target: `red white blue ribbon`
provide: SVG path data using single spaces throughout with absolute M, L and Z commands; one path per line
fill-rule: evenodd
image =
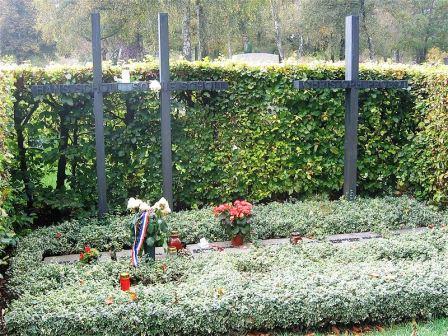
M 138 267 L 138 255 L 140 251 L 143 246 L 146 236 L 147 229 L 150 219 L 150 211 L 146 211 L 141 214 L 140 218 L 136 220 L 134 227 L 134 237 L 135 237 L 131 252 L 131 262 L 134 267 Z

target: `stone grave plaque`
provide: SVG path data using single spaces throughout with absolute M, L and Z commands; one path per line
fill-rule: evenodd
M 71 255 L 53 256 L 45 257 L 43 260 L 44 263 L 51 264 L 69 265 L 72 264 L 79 262 L 79 254 L 69 254 Z M 111 261 L 111 257 L 109 252 L 101 252 L 98 261 L 101 262 Z
M 123 250 L 115 253 L 117 260 L 121 260 L 125 259 L 130 260 L 131 256 L 131 250 Z M 164 259 L 166 255 L 164 251 L 163 247 L 156 247 L 155 252 L 155 259 L 158 260 Z

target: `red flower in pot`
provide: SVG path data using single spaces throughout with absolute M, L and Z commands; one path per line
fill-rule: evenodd
M 98 250 L 94 248 L 93 249 L 88 245 L 87 244 L 84 248 L 84 251 L 81 252 L 80 255 L 79 259 L 81 263 L 88 264 L 89 264 L 97 260 L 98 259 L 100 254 Z
M 250 229 L 250 222 L 253 208 L 252 204 L 244 200 L 238 200 L 232 203 L 222 204 L 214 208 L 214 213 L 216 217 L 218 217 L 221 223 L 229 234 L 231 238 L 231 242 L 233 246 L 239 246 L 243 245 L 245 236 L 249 235 Z

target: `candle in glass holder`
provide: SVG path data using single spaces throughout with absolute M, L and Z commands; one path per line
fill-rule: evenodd
M 130 288 L 130 277 L 129 273 L 124 272 L 120 274 L 120 284 L 121 290 L 126 291 L 128 291 Z
M 298 232 L 292 232 L 290 238 L 290 240 L 291 244 L 295 245 L 302 240 L 302 238 Z
M 170 247 L 174 247 L 178 250 L 181 250 L 183 247 L 182 243 L 179 237 L 179 232 L 177 231 L 172 231 L 168 242 L 168 246 Z

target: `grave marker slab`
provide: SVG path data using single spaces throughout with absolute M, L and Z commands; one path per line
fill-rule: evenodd
M 360 233 L 336 234 L 325 237 L 323 240 L 311 239 L 304 237 L 300 243 L 317 243 L 328 242 L 334 244 L 347 244 L 360 242 L 372 239 L 379 239 L 384 237 L 381 234 L 373 232 L 362 232 Z M 219 242 L 212 242 L 211 245 L 221 248 L 224 253 L 246 253 L 252 250 L 253 244 L 251 243 L 238 247 L 233 247 L 230 241 L 223 241 Z M 62 264 L 73 264 L 79 261 L 79 254 L 73 254 L 61 256 L 52 256 L 44 258 L 43 263 Z M 421 227 L 417 228 L 407 228 L 390 231 L 390 236 L 396 236 L 404 234 L 422 234 L 430 230 L 426 227 Z M 212 247 L 203 249 L 199 244 L 188 244 L 187 249 L 193 257 L 206 253 L 217 251 Z M 263 246 L 278 246 L 286 244 L 290 244 L 289 238 L 276 238 L 258 241 Z M 116 260 L 130 260 L 131 250 L 123 250 L 115 253 Z M 166 255 L 163 247 L 156 247 L 156 260 L 164 259 Z M 101 252 L 99 262 L 111 261 L 111 253 L 107 252 Z
M 56 256 L 52 256 L 44 258 L 43 261 L 44 263 L 53 264 L 67 265 L 74 264 L 78 262 L 79 262 L 79 254 L 69 254 L 71 255 Z M 111 256 L 109 252 L 101 252 L 98 261 L 101 262 L 112 261 Z
M 127 260 L 131 260 L 131 250 L 123 250 L 115 253 L 117 260 L 121 260 L 125 259 Z M 158 260 L 164 259 L 166 255 L 164 250 L 163 247 L 156 247 L 155 252 L 155 259 Z
M 372 80 L 374 81 L 359 80 L 359 20 L 358 16 L 346 16 L 345 41 L 345 60 L 346 64 L 345 75 L 345 80 L 310 80 L 302 81 L 298 80 L 294 81 L 294 87 L 301 90 L 314 89 L 346 89 L 345 108 L 345 129 L 344 152 L 344 195 L 348 200 L 352 200 L 356 197 L 357 177 L 357 134 L 359 110 L 359 90 L 376 88 L 385 89 L 403 89 L 408 87 L 407 80 L 391 81 Z

